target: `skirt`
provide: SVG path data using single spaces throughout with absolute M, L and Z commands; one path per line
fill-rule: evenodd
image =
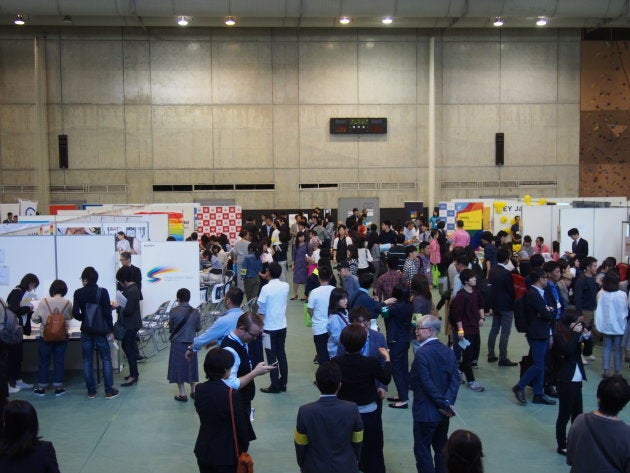
M 193 353 L 193 357 L 190 361 L 185 358 L 185 354 L 189 345 L 189 342 L 172 342 L 170 348 L 168 370 L 167 378 L 170 383 L 195 383 L 199 381 L 197 354 L 196 352 Z

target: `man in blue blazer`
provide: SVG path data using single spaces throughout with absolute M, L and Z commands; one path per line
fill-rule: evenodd
M 418 320 L 416 328 L 416 338 L 420 342 L 410 372 L 410 386 L 414 393 L 412 410 L 413 416 L 414 452 L 418 473 L 445 473 L 445 464 L 443 452 L 447 439 L 449 419 L 456 414 L 453 409 L 460 384 L 460 377 L 455 356 L 452 350 L 438 340 L 442 322 L 437 317 L 430 315 L 425 315 Z M 433 447 L 434 456 L 430 454 Z

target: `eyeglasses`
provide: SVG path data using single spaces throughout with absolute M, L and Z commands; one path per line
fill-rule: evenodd
M 431 328 L 426 327 L 416 326 L 416 330 L 426 330 Z

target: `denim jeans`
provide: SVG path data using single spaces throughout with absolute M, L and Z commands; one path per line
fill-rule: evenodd
M 622 362 L 623 356 L 621 347 L 623 335 L 609 335 L 603 334 L 603 369 L 608 372 L 610 368 L 610 362 L 611 352 L 614 351 L 614 372 L 620 372 L 622 367 Z
M 279 389 L 287 386 L 288 366 L 285 348 L 285 344 L 287 329 L 278 329 L 280 330 L 264 331 L 270 338 L 270 349 L 266 349 L 267 363 L 271 364 L 278 360 L 278 368 L 270 371 L 271 385 L 272 389 Z
M 58 387 L 63 386 L 64 364 L 65 353 L 67 346 L 67 341 L 57 342 L 47 342 L 40 338 L 38 340 L 38 349 L 39 353 L 38 362 L 38 388 L 45 388 L 49 382 L 49 373 L 51 357 L 53 358 L 53 386 Z
M 533 381 L 533 385 L 534 395 L 543 395 L 543 386 L 545 367 L 545 360 L 549 344 L 548 340 L 533 340 L 528 338 L 528 342 L 530 346 L 531 354 L 533 361 L 533 365 L 524 373 L 519 382 L 518 385 L 523 390 L 529 383 Z
M 94 376 L 94 363 L 93 361 L 94 351 L 97 350 L 102 361 L 103 369 L 103 376 L 105 391 L 107 393 L 111 392 L 113 388 L 113 370 L 110 347 L 106 337 L 104 336 L 93 336 L 82 333 L 81 338 L 84 376 L 88 393 L 91 394 L 96 394 L 96 384 Z
M 510 335 L 514 313 L 513 311 L 494 311 L 492 318 L 492 324 L 488 338 L 488 356 L 495 356 L 495 346 L 497 335 L 501 332 L 499 343 L 499 361 L 506 361 L 508 358 L 507 352 L 508 340 Z

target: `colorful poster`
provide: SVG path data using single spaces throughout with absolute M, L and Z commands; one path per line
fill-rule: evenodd
M 233 246 L 242 226 L 242 208 L 239 206 L 202 206 L 197 209 L 195 224 L 195 228 L 197 233 L 201 236 L 202 234 L 213 235 L 225 234 Z
M 191 294 L 190 306 L 196 307 L 200 304 L 199 277 L 199 246 L 197 242 L 142 242 L 142 260 L 140 264 L 143 279 L 142 283 L 143 303 L 144 313 L 152 313 L 166 300 L 175 301 L 177 291 L 181 288 L 187 288 Z
M 484 213 L 483 206 L 483 202 L 441 202 L 439 205 L 439 219 L 446 220 L 446 225 L 445 229 L 448 236 L 455 231 L 457 220 L 464 220 L 464 229 L 470 233 L 471 237 L 471 245 L 476 249 L 480 243 L 480 237 L 483 230 Z

